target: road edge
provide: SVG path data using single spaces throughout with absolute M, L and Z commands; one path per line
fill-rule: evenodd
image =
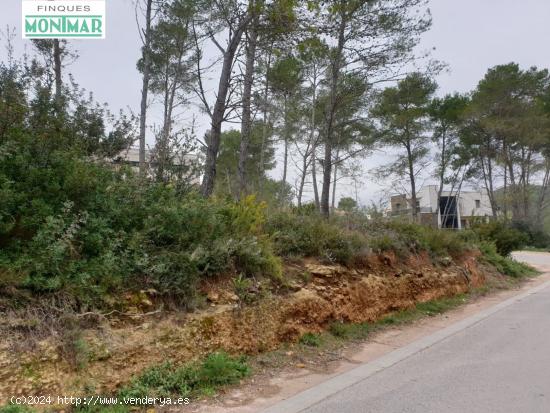
M 478 313 L 413 342 L 401 348 L 395 350 L 367 363 L 332 378 L 314 387 L 300 393 L 261 411 L 261 413 L 298 413 L 313 406 L 337 393 L 354 385 L 372 376 L 377 373 L 402 361 L 451 337 L 460 332 L 481 322 L 496 313 L 517 303 L 530 296 L 550 287 L 550 280 L 484 310 Z

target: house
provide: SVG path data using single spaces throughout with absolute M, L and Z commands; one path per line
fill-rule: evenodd
M 438 186 L 434 185 L 422 187 L 417 194 L 417 211 L 419 223 L 437 228 L 443 228 L 456 229 L 469 228 L 474 220 L 479 219 L 489 220 L 493 215 L 491 205 L 487 192 L 485 190 L 475 191 L 463 191 L 457 192 L 443 191 L 439 200 L 438 197 Z M 413 215 L 413 211 L 410 198 L 405 195 L 399 195 L 391 197 L 391 206 L 390 215 L 393 217 L 401 217 L 412 221 Z
M 117 163 L 129 165 L 137 170 L 139 167 L 139 147 L 132 146 L 127 149 L 123 151 L 112 159 L 112 163 Z M 178 166 L 192 163 L 197 161 L 197 157 L 192 154 L 183 154 L 180 156 L 175 156 L 173 160 L 174 165 Z M 151 162 L 152 155 L 152 151 L 146 148 L 145 153 L 145 161 L 147 165 Z
M 171 160 L 173 167 L 183 167 L 184 173 L 192 185 L 200 185 L 200 177 L 198 173 L 200 160 L 197 155 L 188 153 L 175 154 L 177 155 Z M 139 172 L 139 147 L 131 146 L 114 157 L 109 161 L 115 165 L 129 165 L 135 172 Z M 145 154 L 145 161 L 147 165 L 151 164 L 152 167 L 156 164 L 151 150 L 146 149 Z

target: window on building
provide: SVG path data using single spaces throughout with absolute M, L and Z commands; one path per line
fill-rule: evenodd
M 477 209 L 481 208 L 481 201 L 479 200 L 475 200 L 475 204 Z
M 400 210 L 401 209 L 401 205 L 402 204 L 398 203 L 396 205 L 395 203 L 396 210 Z

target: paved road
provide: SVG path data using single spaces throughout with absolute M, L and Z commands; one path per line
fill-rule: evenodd
M 541 271 L 550 272 L 550 253 L 532 252 L 514 252 L 512 255 L 516 260 L 526 262 L 540 269 Z
M 546 284 L 536 289 L 515 298 L 399 350 L 307 391 L 272 408 L 266 412 L 349 413 L 479 413 L 550 413 L 550 285 Z M 550 267 L 550 254 L 536 254 L 533 263 Z M 530 260 L 533 254 L 523 254 L 521 259 Z

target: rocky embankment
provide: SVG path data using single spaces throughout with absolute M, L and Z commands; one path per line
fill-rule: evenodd
M 169 360 L 175 363 L 182 363 L 220 349 L 233 353 L 255 354 L 275 349 L 282 343 L 297 340 L 305 332 L 319 332 L 335 321 L 354 322 L 374 321 L 389 313 L 413 306 L 417 303 L 466 292 L 471 288 L 482 286 L 486 280 L 474 254 L 468 255 L 459 260 L 446 260 L 434 265 L 427 255 L 413 256 L 402 263 L 392 254 L 371 257 L 358 268 L 324 265 L 311 261 L 287 266 L 288 284 L 283 290 L 264 292 L 253 304 L 241 305 L 229 283 L 212 283 L 207 286 L 208 303 L 203 308 L 192 313 L 161 312 L 146 316 L 138 314 L 125 320 L 104 317 L 92 328 L 84 329 L 79 337 L 81 363 L 75 366 L 66 360 L 60 348 L 61 337 L 54 335 L 38 341 L 24 351 L 9 339 L 0 343 L 0 399 L 5 402 L 10 395 L 77 395 L 87 392 L 104 393 L 111 392 L 145 368 Z

